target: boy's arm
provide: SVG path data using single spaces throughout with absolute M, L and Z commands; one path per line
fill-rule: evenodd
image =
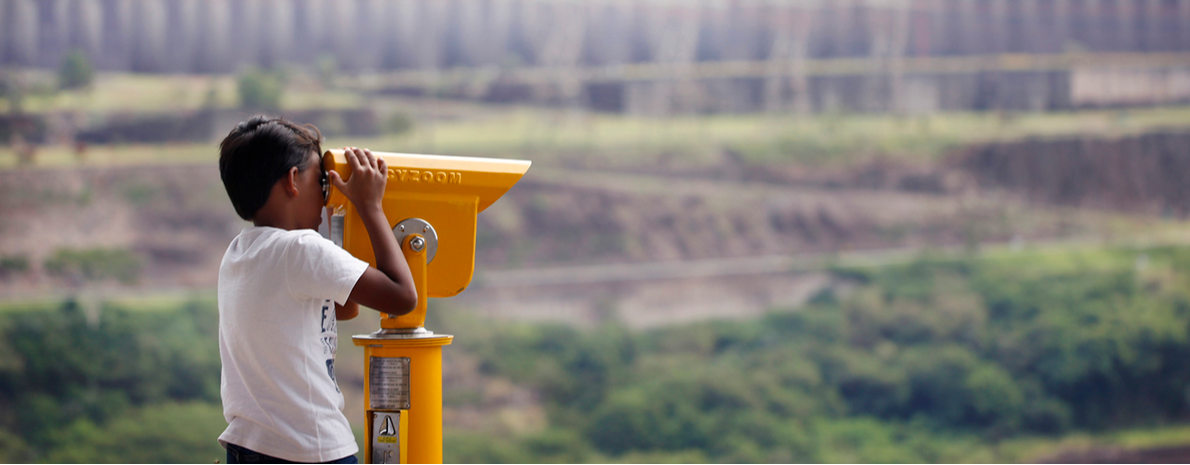
M 340 321 L 349 320 L 358 316 L 359 310 L 359 304 L 349 300 L 343 306 L 335 302 L 336 319 Z
M 369 151 L 345 147 L 345 155 L 352 170 L 350 181 L 345 183 L 334 170 L 328 174 L 331 181 L 354 205 L 368 233 L 375 255 L 377 268 L 368 267 L 356 283 L 349 296 L 350 301 L 390 314 L 404 315 L 417 306 L 418 298 L 409 268 L 390 228 L 381 204 L 387 180 L 387 164 L 383 159 L 376 157 Z

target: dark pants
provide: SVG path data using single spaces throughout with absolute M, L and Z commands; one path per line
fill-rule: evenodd
M 298 463 L 263 454 L 229 443 L 226 448 L 227 451 L 226 464 L 275 464 Z M 338 464 L 357 464 L 358 462 L 354 454 L 340 459 L 323 463 Z

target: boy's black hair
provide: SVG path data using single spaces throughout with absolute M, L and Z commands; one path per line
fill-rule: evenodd
M 245 220 L 251 220 L 268 199 L 273 185 L 293 167 L 306 168 L 301 166 L 308 158 L 311 152 L 322 154 L 320 146 L 321 133 L 315 126 L 308 124 L 300 126 L 284 119 L 255 115 L 232 130 L 220 144 L 220 154 L 219 167 L 222 180 L 229 197 L 238 215 Z

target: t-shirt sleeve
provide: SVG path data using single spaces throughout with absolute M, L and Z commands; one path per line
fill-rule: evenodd
M 290 292 L 297 296 L 326 299 L 330 299 L 342 305 L 346 303 L 352 289 L 369 265 L 328 240 L 314 233 L 299 235 L 289 244 L 286 261 L 290 264 L 286 273 Z

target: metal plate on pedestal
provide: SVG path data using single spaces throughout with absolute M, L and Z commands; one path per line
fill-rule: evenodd
M 410 365 L 411 359 L 407 357 L 371 357 L 369 371 L 369 399 L 370 409 L 385 410 L 410 410 Z

